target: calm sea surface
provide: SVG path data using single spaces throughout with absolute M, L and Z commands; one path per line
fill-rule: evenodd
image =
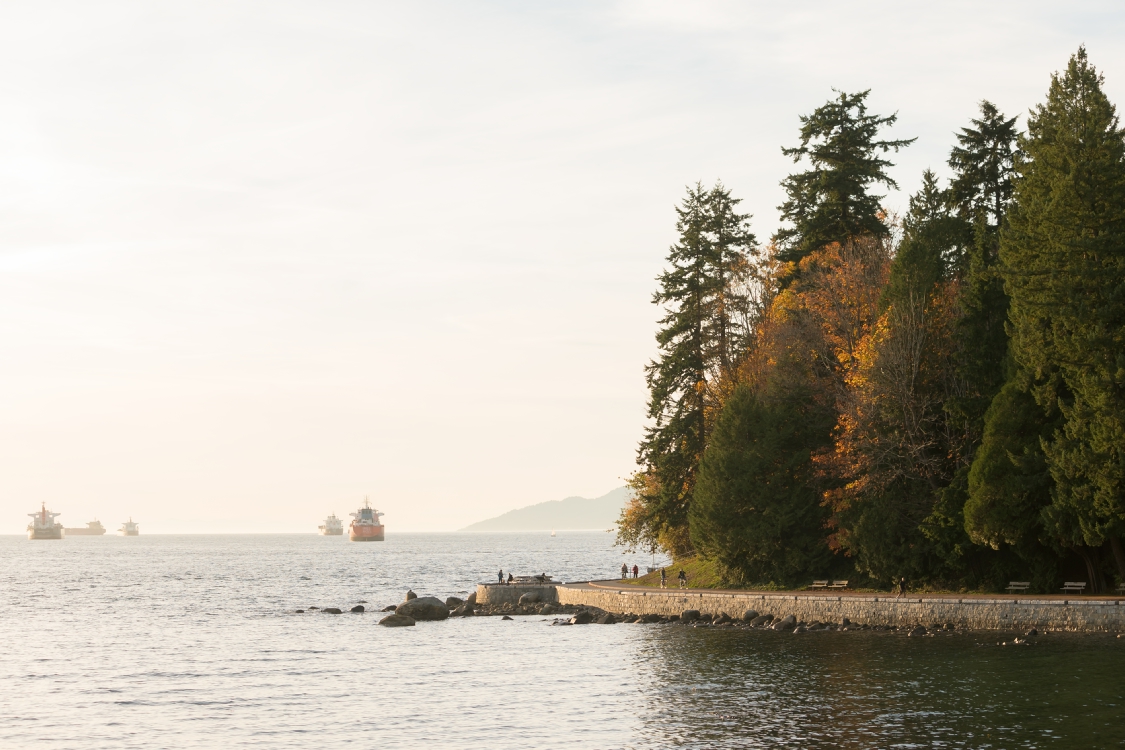
M 644 566 L 644 558 L 623 557 L 607 533 L 561 533 L 553 539 L 545 534 L 395 534 L 379 545 L 311 535 L 77 537 L 57 542 L 0 536 L 0 747 L 116 748 L 349 747 L 404 748 L 433 743 L 460 748 L 742 748 L 747 747 L 1068 748 L 1125 746 L 1125 638 L 1047 635 L 1031 647 L 998 647 L 999 635 L 978 634 L 919 639 L 889 633 L 823 632 L 802 635 L 641 625 L 551 627 L 540 617 L 461 619 L 397 629 L 378 628 L 379 614 L 295 614 L 299 606 L 380 607 L 400 601 L 408 586 L 420 594 L 462 595 L 501 567 L 517 574 L 547 572 L 568 580 L 608 577 L 624 560 Z

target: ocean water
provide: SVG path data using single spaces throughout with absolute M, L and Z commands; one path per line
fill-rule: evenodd
M 607 577 L 625 560 L 644 565 L 643 556 L 623 557 L 607 533 L 561 533 L 553 539 L 544 534 L 393 534 L 381 545 L 310 535 L 77 537 L 57 542 L 0 536 L 0 748 L 406 748 L 429 742 L 465 748 L 742 748 L 750 747 L 1041 748 L 1125 747 L 1125 640 L 1105 635 L 1047 635 L 1029 647 L 1000 647 L 1001 634 L 961 634 L 919 640 L 892 633 L 830 632 L 800 634 L 640 625 L 552 627 L 542 618 L 469 618 L 391 629 L 375 625 L 381 614 L 296 614 L 296 608 L 364 605 L 373 610 L 399 601 L 407 588 L 442 597 L 464 593 L 502 567 L 517 574 L 546 572 L 568 581 Z

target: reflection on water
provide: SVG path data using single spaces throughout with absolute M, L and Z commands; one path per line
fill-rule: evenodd
M 646 646 L 637 650 L 633 668 L 652 682 L 647 711 L 642 712 L 636 747 L 811 747 L 1125 747 L 1125 644 L 1111 636 L 1046 635 L 1029 647 L 1000 647 L 994 634 L 957 634 L 918 639 L 890 633 L 852 632 L 812 632 L 798 635 L 664 626 L 646 633 Z
M 462 748 L 578 747 L 582 748 L 907 747 L 1032 748 L 1121 747 L 1125 742 L 1125 641 L 1106 636 L 1043 636 L 1034 647 L 996 647 L 997 636 L 961 634 L 921 639 L 888 633 L 785 633 L 646 625 L 551 627 L 541 618 L 473 618 L 392 630 L 376 626 L 378 615 L 295 614 L 296 607 L 350 606 L 362 600 L 374 609 L 399 600 L 406 587 L 442 596 L 463 592 L 501 567 L 514 572 L 549 572 L 574 580 L 616 570 L 623 560 L 607 533 L 398 535 L 381 544 L 350 544 L 337 536 L 93 537 L 34 543 L 18 537 L 0 537 L 0 747 L 117 748 L 280 748 L 409 747 L 440 742 Z

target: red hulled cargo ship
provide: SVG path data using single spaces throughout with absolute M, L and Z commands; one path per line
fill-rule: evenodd
M 378 518 L 384 514 L 372 508 L 365 497 L 365 505 L 356 512 L 350 514 L 353 519 L 349 526 L 349 540 L 354 541 L 384 541 L 384 527 L 380 522 Z

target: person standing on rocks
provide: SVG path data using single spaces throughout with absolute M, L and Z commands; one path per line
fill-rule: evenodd
M 633 576 L 634 580 L 638 578 L 639 569 L 637 565 L 635 563 L 632 569 Z
M 666 588 L 666 570 L 663 568 L 661 568 L 660 575 L 660 585 L 661 589 Z
M 685 571 L 681 568 L 678 575 L 679 587 L 682 589 L 687 588 L 687 577 Z
M 621 577 L 623 581 L 628 578 L 629 569 L 626 563 L 623 563 L 621 569 Z

